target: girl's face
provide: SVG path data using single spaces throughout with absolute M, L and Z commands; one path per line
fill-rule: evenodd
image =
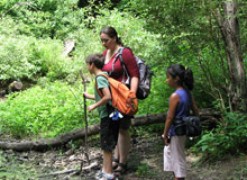
M 175 88 L 177 86 L 177 82 L 176 78 L 174 78 L 168 73 L 166 73 L 166 81 L 169 86 Z
M 107 35 L 108 34 L 101 33 L 100 37 L 102 44 L 106 49 L 111 49 L 109 48 L 113 47 L 116 42 L 115 38 L 112 38 Z

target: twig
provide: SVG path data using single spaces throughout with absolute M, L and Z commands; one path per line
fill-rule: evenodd
M 87 171 L 92 169 L 93 168 L 98 166 L 98 164 L 99 163 L 95 162 L 87 166 L 82 168 L 83 169 L 78 170 L 74 169 L 70 169 L 61 171 L 57 171 L 52 173 L 39 176 L 39 178 L 45 178 L 51 176 L 56 176 L 64 174 L 72 174 L 74 175 L 81 172 L 82 171 Z
M 39 178 L 44 178 L 50 176 L 55 176 L 63 174 L 68 174 L 72 173 L 79 172 L 79 170 L 72 169 L 68 169 L 70 170 L 59 171 L 44 175 L 39 176 Z
M 88 134 L 88 126 L 87 113 L 87 109 L 86 98 L 87 97 L 83 96 L 84 104 L 84 113 L 85 129 L 85 134 L 84 138 L 86 139 L 84 139 L 85 147 L 84 145 L 85 149 L 84 153 L 86 158 L 86 159 L 89 165 L 90 163 L 88 152 L 87 136 Z M 88 82 L 83 75 L 82 70 L 80 70 L 80 74 L 82 81 L 83 87 L 83 91 L 86 92 L 86 83 L 88 83 Z M 81 169 L 82 171 L 83 164 L 83 160 L 81 163 Z

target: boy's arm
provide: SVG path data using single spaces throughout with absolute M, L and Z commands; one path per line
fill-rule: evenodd
M 96 108 L 105 104 L 109 101 L 111 100 L 111 94 L 109 88 L 106 87 L 101 89 L 102 91 L 103 96 L 102 97 L 99 101 L 94 104 L 93 104 L 88 107 L 88 111 L 91 111 Z
M 95 100 L 95 96 L 86 92 L 84 92 L 83 95 L 85 98 Z

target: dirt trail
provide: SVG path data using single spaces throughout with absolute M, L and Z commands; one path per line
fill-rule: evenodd
M 46 152 L 31 152 L 19 153 L 10 151 L 0 152 L 0 179 L 26 179 L 67 179 L 78 180 L 82 179 L 89 180 L 94 179 L 94 175 L 100 168 L 102 162 L 101 153 L 99 148 L 97 139 L 91 139 L 89 149 L 89 156 L 91 160 L 90 164 L 95 166 L 89 171 L 85 171 L 80 174 L 71 173 L 47 176 L 55 172 L 60 173 L 63 171 L 76 170 L 80 169 L 81 162 L 84 161 L 83 167 L 86 168 L 88 165 L 83 154 L 83 147 L 77 148 L 71 144 L 61 150 L 53 150 Z M 140 137 L 135 139 L 135 143 L 133 143 L 128 165 L 129 169 L 126 175 L 120 178 L 126 180 L 173 180 L 172 174 L 163 172 L 163 145 L 160 137 L 155 135 L 152 137 Z M 188 153 L 187 159 L 188 165 L 188 180 L 247 180 L 247 156 L 243 155 L 239 157 L 230 157 L 222 161 L 218 161 L 212 164 L 208 164 L 198 165 L 195 163 L 199 158 Z

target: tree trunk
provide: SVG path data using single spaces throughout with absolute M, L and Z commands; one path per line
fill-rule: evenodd
M 230 84 L 228 93 L 230 102 L 230 107 L 232 111 L 240 111 L 247 112 L 247 93 L 246 76 L 245 76 L 243 60 L 241 52 L 240 41 L 240 37 L 239 26 L 237 16 L 237 3 L 233 1 L 227 1 L 223 3 L 224 17 L 218 13 L 218 21 L 223 39 L 225 44 L 227 56 L 228 65 L 230 78 Z
M 66 144 L 67 143 L 72 140 L 74 140 L 83 139 L 86 135 L 90 136 L 98 134 L 100 129 L 99 125 L 95 125 L 88 127 L 88 131 L 87 135 L 85 129 L 80 129 L 74 130 L 68 133 L 64 134 L 61 135 L 52 139 L 46 139 L 37 141 L 15 142 L 1 142 L 0 140 L 0 149 L 7 150 L 7 149 L 11 149 L 15 151 L 28 151 L 32 150 L 39 151 L 45 151 L 49 149 L 59 147 Z M 162 127 L 164 124 L 166 115 L 164 114 L 154 114 L 152 115 L 148 115 L 136 117 L 131 120 L 132 127 L 133 126 L 140 126 L 161 123 L 163 123 Z M 200 114 L 203 126 L 211 129 L 212 128 L 216 125 L 216 123 L 220 117 L 220 113 L 210 110 L 205 109 L 200 112 Z

